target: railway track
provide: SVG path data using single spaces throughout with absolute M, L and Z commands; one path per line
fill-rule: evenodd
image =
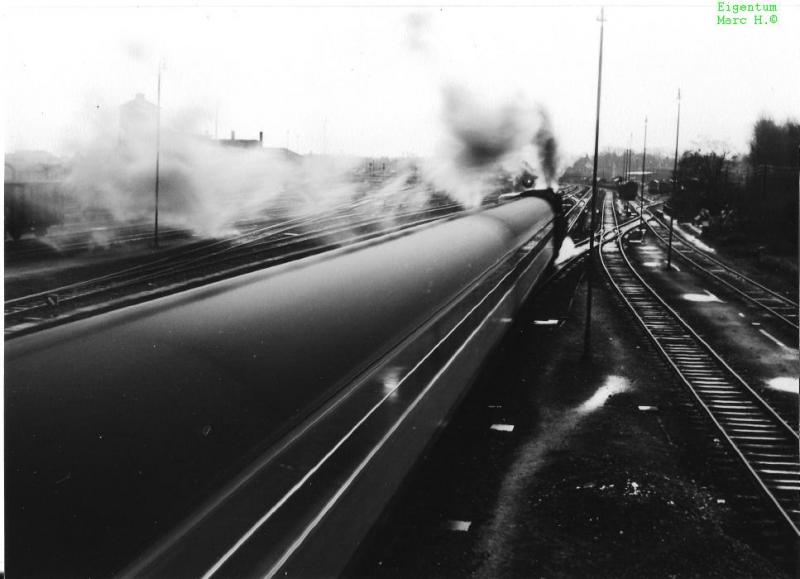
M 41 238 L 25 238 L 19 241 L 5 241 L 5 255 L 6 265 L 29 262 L 34 260 L 51 258 L 55 255 L 67 256 L 89 252 L 97 249 L 118 246 L 128 246 L 152 242 L 153 234 L 151 224 L 121 225 L 110 224 L 66 232 L 51 233 Z M 191 232 L 184 229 L 166 227 L 161 230 L 159 237 L 161 241 L 179 240 L 191 237 Z
M 460 205 L 454 203 L 436 207 L 397 213 L 388 222 L 386 217 L 356 216 L 348 211 L 289 219 L 250 230 L 234 237 L 179 249 L 154 261 L 95 278 L 6 301 L 5 306 L 5 334 L 10 337 L 78 318 L 255 270 L 287 262 L 341 247 L 371 240 L 452 216 L 462 209 Z
M 797 499 L 800 488 L 800 457 L 798 453 L 798 433 L 794 425 L 739 376 L 673 309 L 669 307 L 635 271 L 625 254 L 622 237 L 600 248 L 600 262 L 612 284 L 662 355 L 687 387 L 711 421 L 721 440 L 727 443 L 782 522 L 796 539 L 800 538 L 800 506 Z M 605 201 L 603 211 L 604 228 L 610 229 L 618 227 L 612 203 Z
M 798 324 L 798 303 L 752 279 L 705 252 L 701 251 L 685 240 L 678 234 L 674 234 L 672 244 L 672 251 L 705 275 L 717 281 L 744 298 L 749 302 L 764 310 L 796 331 L 800 328 Z M 650 213 L 650 219 L 646 220 L 648 227 L 658 239 L 665 247 L 668 243 L 669 230 L 668 225 Z

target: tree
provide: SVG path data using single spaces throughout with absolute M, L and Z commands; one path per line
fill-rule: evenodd
M 800 147 L 800 124 L 788 120 L 780 126 L 771 119 L 761 118 L 755 124 L 753 130 L 753 136 L 750 143 L 750 152 L 748 158 L 750 165 L 755 169 L 767 165 L 787 167 L 798 167 L 798 147 Z
M 724 173 L 728 159 L 728 153 L 704 153 L 696 150 L 684 152 L 679 162 L 678 170 L 682 189 L 674 193 L 673 202 L 676 210 L 683 214 L 694 214 L 703 207 L 713 212 L 721 210 L 725 206 Z

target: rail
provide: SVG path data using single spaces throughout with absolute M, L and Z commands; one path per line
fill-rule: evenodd
M 662 355 L 689 390 L 765 496 L 795 536 L 800 538 L 800 510 L 797 505 L 797 494 L 800 489 L 800 461 L 797 431 L 751 387 L 671 308 L 657 294 L 633 268 L 625 253 L 623 239 L 619 237 L 616 244 L 609 244 L 600 251 L 600 261 L 611 283 Z M 618 227 L 613 206 L 604 202 L 604 227 Z

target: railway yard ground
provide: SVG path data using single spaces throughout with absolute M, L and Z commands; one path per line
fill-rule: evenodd
M 688 393 L 653 348 L 605 279 L 595 283 L 590 357 L 584 355 L 585 280 L 572 273 L 522 311 L 509 334 L 446 429 L 415 472 L 350 569 L 350 577 L 792 577 L 792 549 L 773 543 L 771 532 L 753 526 L 762 515 L 755 499 L 747 494 L 705 428 Z
M 734 243 L 717 243 L 710 241 L 718 257 L 735 268 L 752 277 L 757 278 L 770 287 L 791 295 L 796 295 L 798 286 L 798 257 L 796 253 L 781 251 L 771 248 L 767 245 L 759 243 L 742 241 Z
M 724 446 L 689 390 L 659 354 L 598 265 L 594 290 L 590 355 L 584 351 L 586 286 L 581 267 L 561 277 L 525 308 L 473 388 L 350 567 L 349 577 L 791 577 L 797 574 L 797 541 L 779 525 L 728 447 Z M 640 242 L 624 244 L 638 271 L 775 407 L 786 409 L 789 423 L 797 425 L 797 334 L 753 305 L 735 305 L 736 297 L 674 256 L 675 267 L 666 272 L 666 255 L 651 231 Z M 766 275 L 775 288 L 794 298 L 798 287 L 781 270 Z M 736 259 L 738 270 L 763 278 L 761 259 Z M 763 386 L 780 373 L 795 380 L 788 392 Z M 690 301 L 696 294 L 714 299 Z

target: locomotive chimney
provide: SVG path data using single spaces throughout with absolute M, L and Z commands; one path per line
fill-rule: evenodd
M 259 143 L 262 144 L 263 144 L 263 131 L 259 131 Z
M 235 139 L 235 131 L 232 130 L 231 133 L 231 141 L 234 141 Z

